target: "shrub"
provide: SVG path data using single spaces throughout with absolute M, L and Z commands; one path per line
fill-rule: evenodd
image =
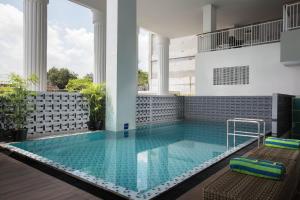
M 9 84 L 5 86 L 0 86 L 0 95 L 3 101 L 5 101 L 6 106 L 2 107 L 1 113 L 3 113 L 6 120 L 4 121 L 11 121 L 15 129 L 18 130 L 24 129 L 26 125 L 26 116 L 34 110 L 34 106 L 30 102 L 29 97 L 37 94 L 28 90 L 28 87 L 33 84 L 36 84 L 38 78 L 34 75 L 27 79 L 23 79 L 20 75 L 12 74 L 10 76 Z
M 90 115 L 89 119 L 90 119 L 89 123 L 91 128 L 100 129 L 104 127 L 105 121 L 105 103 L 106 93 L 105 84 L 98 84 L 90 83 L 86 88 L 81 90 L 80 93 L 85 97 L 86 97 L 89 103 L 90 111 Z

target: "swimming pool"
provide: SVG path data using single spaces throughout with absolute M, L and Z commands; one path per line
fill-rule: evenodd
M 107 131 L 84 133 L 67 136 L 63 136 L 9 144 L 7 148 L 35 159 L 77 176 L 100 187 L 131 199 L 149 199 L 154 197 L 229 155 L 238 149 L 252 141 L 245 137 L 237 138 L 237 148 L 231 148 L 227 152 L 226 141 L 226 127 L 224 123 L 210 122 L 177 122 L 159 125 L 145 126 L 129 132 L 120 132 L 116 133 Z M 231 145 L 233 139 L 229 140 Z

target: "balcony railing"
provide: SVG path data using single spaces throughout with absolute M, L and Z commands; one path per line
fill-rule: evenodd
M 282 19 L 276 20 L 243 27 L 230 29 L 208 33 L 198 35 L 198 52 L 203 52 L 220 50 L 250 46 L 268 43 L 276 42 L 280 41 L 280 36 L 283 29 L 283 21 Z
M 287 4 L 285 5 L 283 9 L 284 28 L 286 31 L 300 28 L 300 2 L 295 2 L 297 3 Z

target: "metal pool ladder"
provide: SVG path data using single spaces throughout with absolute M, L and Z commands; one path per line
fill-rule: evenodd
M 227 122 L 227 150 L 229 150 L 229 136 L 232 135 L 233 137 L 234 149 L 236 146 L 236 136 L 247 137 L 257 138 L 258 140 L 258 148 L 260 145 L 260 138 L 262 135 L 263 139 L 263 144 L 265 140 L 265 135 L 266 127 L 265 129 L 266 124 L 264 120 L 262 119 L 258 119 L 240 118 L 234 118 L 232 119 L 228 119 Z M 247 131 L 236 130 L 236 123 L 255 124 L 257 125 L 257 132 L 253 132 Z M 233 133 L 230 133 L 230 124 L 233 124 Z M 261 131 L 261 127 L 263 127 L 262 133 Z

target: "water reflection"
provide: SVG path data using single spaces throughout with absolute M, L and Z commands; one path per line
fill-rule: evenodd
M 67 166 L 121 186 L 136 191 L 146 191 L 151 189 L 176 177 L 208 160 L 221 154 L 226 151 L 226 128 L 224 123 L 206 123 L 180 122 L 182 123 L 170 124 L 162 126 L 151 126 L 132 131 L 128 131 L 116 133 L 112 132 L 95 133 L 44 140 L 31 141 L 15 144 L 16 146 Z M 237 143 L 240 144 L 246 141 L 248 138 L 238 138 Z

